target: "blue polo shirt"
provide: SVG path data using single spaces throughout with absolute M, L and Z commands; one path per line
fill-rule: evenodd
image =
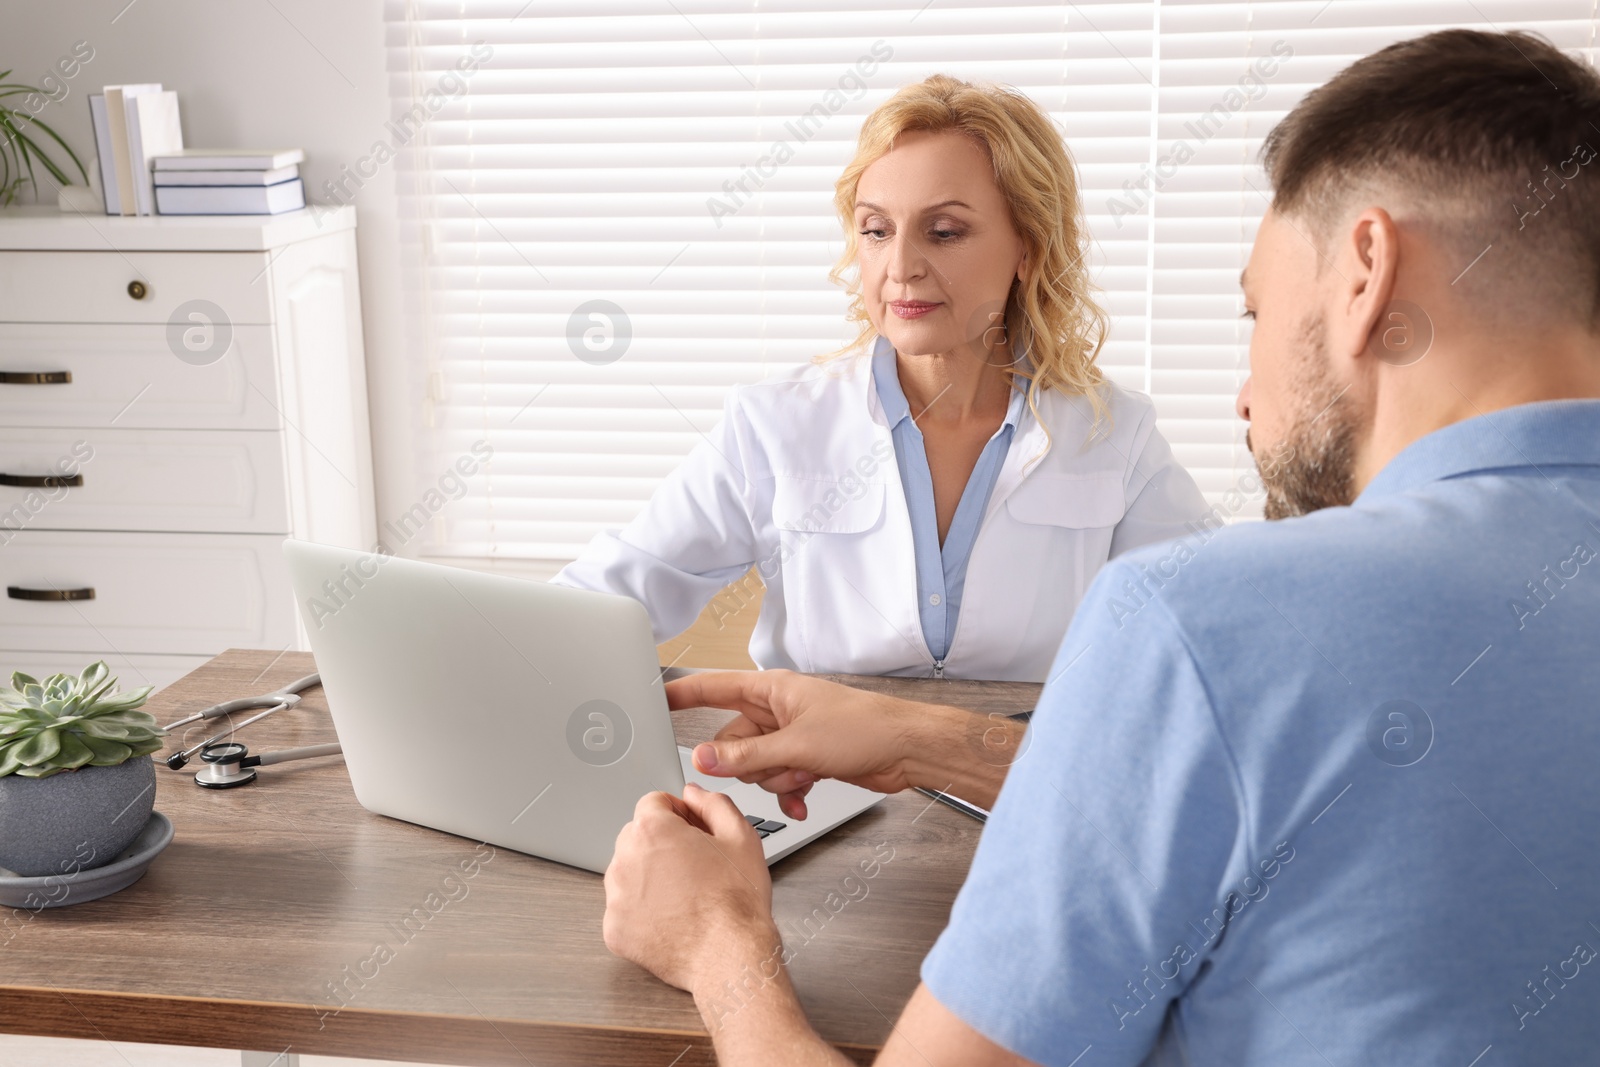
M 954 639 L 969 561 L 985 513 L 1023 409 L 1026 381 L 1017 377 L 1003 422 L 986 443 L 970 475 L 942 544 L 939 539 L 933 484 L 923 436 L 898 378 L 897 353 L 885 337 L 875 341 L 871 369 L 874 386 L 889 426 L 912 529 L 921 630 L 937 668 L 941 666 Z
M 922 968 L 938 1001 L 995 1042 L 1047 1066 L 1447 1064 L 1463 1066 L 1600 1063 L 1600 460 L 1600 400 L 1528 404 L 1461 422 L 1412 443 L 1349 505 L 1286 521 L 1219 528 L 1123 555 L 1101 570 L 1079 609 L 945 931 Z

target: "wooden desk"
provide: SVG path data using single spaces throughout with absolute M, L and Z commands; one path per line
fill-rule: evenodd
M 13 913 L 0 936 L 0 1032 L 311 1053 L 468 1065 L 592 1064 L 688 1067 L 715 1062 L 692 998 L 608 953 L 602 942 L 603 886 L 593 874 L 501 849 L 468 876 L 460 866 L 481 853 L 477 843 L 366 812 L 355 799 L 338 757 L 263 768 L 256 784 L 221 792 L 201 789 L 185 774 L 159 768 L 156 807 L 175 822 L 176 839 L 138 884 L 108 898 L 62 909 Z M 794 984 L 820 1033 L 860 1062 L 869 1062 L 917 983 L 920 961 L 942 929 L 979 837 L 980 824 L 916 793 L 905 792 L 774 866 L 774 911 L 791 949 Z M 310 654 L 230 650 L 163 691 L 148 707 L 161 723 L 230 697 L 267 692 L 315 669 Z M 1038 685 L 873 678 L 841 680 L 867 688 L 984 711 L 1015 712 L 1032 708 Z M 256 752 L 335 740 L 320 688 L 309 690 L 299 708 L 277 714 L 240 735 Z M 704 741 L 729 715 L 700 709 L 674 715 L 680 742 Z M 843 884 L 882 842 L 894 852 L 874 878 Z

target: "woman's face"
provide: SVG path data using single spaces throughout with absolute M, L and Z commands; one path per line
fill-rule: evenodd
M 1002 316 L 1012 281 L 1025 267 L 1025 249 L 994 176 L 986 149 L 969 137 L 953 131 L 902 134 L 891 151 L 864 170 L 858 184 L 855 216 L 863 300 L 873 326 L 904 355 L 942 354 L 960 350 L 977 352 L 1000 347 Z

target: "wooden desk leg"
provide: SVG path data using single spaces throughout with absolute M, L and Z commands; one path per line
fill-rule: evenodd
M 241 1067 L 299 1067 L 300 1063 L 299 1054 L 287 1052 L 278 1053 L 255 1051 L 241 1051 Z

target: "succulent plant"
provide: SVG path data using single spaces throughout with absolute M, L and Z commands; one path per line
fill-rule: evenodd
M 0 778 L 13 774 L 39 779 L 84 766 L 113 766 L 160 749 L 165 733 L 148 713 L 135 710 L 143 705 L 154 687 L 147 686 L 120 693 L 112 691 L 117 681 L 103 660 L 86 667 L 80 675 L 55 674 L 41 682 L 21 671 L 13 673 L 10 690 L 0 690 Z

